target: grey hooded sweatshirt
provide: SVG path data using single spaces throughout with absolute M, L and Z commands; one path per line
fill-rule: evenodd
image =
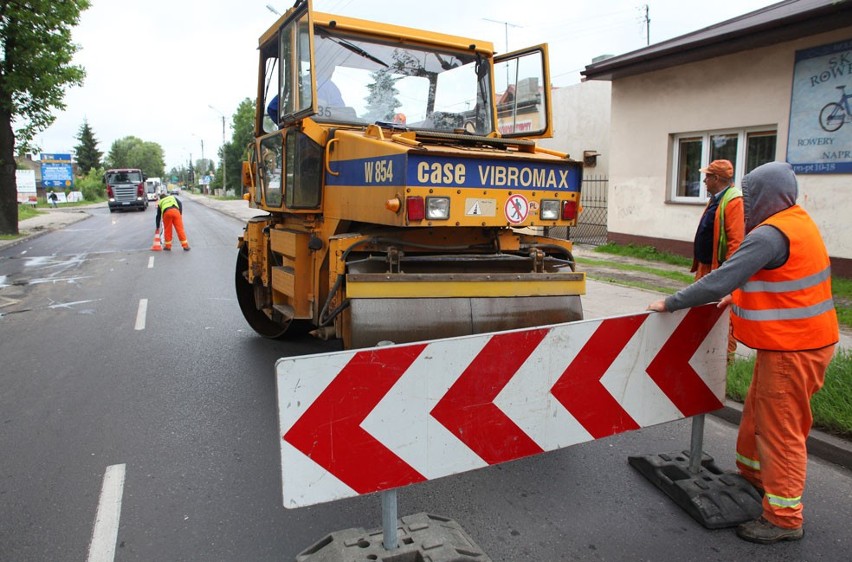
M 781 231 L 769 225 L 757 226 L 771 216 L 794 205 L 798 194 L 797 180 L 790 164 L 785 162 L 771 162 L 758 167 L 744 177 L 741 183 L 744 203 L 746 236 L 737 251 L 718 268 L 691 285 L 664 300 L 667 311 L 673 311 L 717 301 L 745 284 L 749 278 L 762 269 L 775 269 L 785 264 L 789 256 L 789 241 Z

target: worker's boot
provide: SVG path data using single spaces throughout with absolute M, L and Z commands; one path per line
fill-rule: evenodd
M 169 245 L 165 245 L 163 248 L 164 251 L 171 251 L 171 246 Z
M 792 541 L 801 539 L 804 533 L 802 528 L 787 528 L 779 527 L 760 517 L 759 519 L 744 523 L 738 526 L 736 533 L 738 537 L 751 542 L 762 544 L 771 544 L 782 541 Z

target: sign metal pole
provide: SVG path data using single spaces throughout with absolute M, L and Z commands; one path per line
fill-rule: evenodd
M 398 514 L 397 489 L 391 489 L 381 492 L 382 510 L 383 546 L 388 551 L 396 550 L 398 547 L 397 524 Z

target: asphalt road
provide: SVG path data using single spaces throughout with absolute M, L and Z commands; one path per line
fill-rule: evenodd
M 279 343 L 257 337 L 243 321 L 233 291 L 235 242 L 243 224 L 185 198 L 185 222 L 192 251 L 151 252 L 154 211 L 111 214 L 103 207 L 82 223 L 0 250 L 0 561 L 85 560 L 90 557 L 106 473 L 116 518 L 114 560 L 287 560 L 331 532 L 354 527 L 381 527 L 380 497 L 372 495 L 294 510 L 282 508 L 274 366 L 278 357 L 336 350 L 337 345 L 308 338 Z M 493 561 L 619 560 L 848 560 L 852 511 L 852 472 L 817 459 L 811 459 L 806 500 L 805 540 L 765 547 L 739 541 L 731 530 L 707 531 L 627 465 L 627 456 L 679 451 L 689 447 L 689 420 L 645 429 L 494 467 L 416 485 L 399 491 L 399 515 L 429 512 L 456 520 Z M 708 416 L 704 448 L 724 469 L 731 469 L 736 427 Z

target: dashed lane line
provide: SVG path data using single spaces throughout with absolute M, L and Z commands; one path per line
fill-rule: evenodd
M 107 467 L 104 477 L 87 560 L 89 562 L 112 562 L 115 557 L 115 553 L 123 493 L 126 465 L 118 464 Z
M 135 326 L 135 330 L 144 330 L 145 328 L 147 311 L 148 299 L 140 299 L 137 314 Z

